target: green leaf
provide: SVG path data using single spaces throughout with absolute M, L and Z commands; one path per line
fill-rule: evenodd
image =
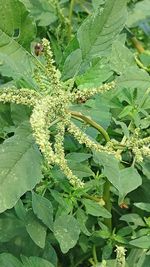
M 64 63 L 62 74 L 62 79 L 65 80 L 72 78 L 76 76 L 78 72 L 82 61 L 82 56 L 81 51 L 82 50 L 78 49 L 74 51 L 66 58 L 66 59 Z
M 0 19 L 0 30 L 4 33 L 9 36 L 17 42 L 28 49 L 30 48 L 30 44 L 31 42 L 35 37 L 36 33 L 36 29 L 35 24 L 32 20 L 24 5 L 19 1 L 15 0 L 14 1 L 8 0 L 1 0 L 0 11 L 1 14 Z
M 119 192 L 119 196 L 120 200 L 124 198 L 128 193 L 134 190 L 142 184 L 142 179 L 140 175 L 138 174 L 137 170 L 133 167 L 128 167 L 130 168 L 126 168 L 120 171 L 120 178 L 118 182 L 117 188 Z
M 131 214 L 126 214 L 121 216 L 120 219 L 121 220 L 125 221 L 130 224 L 130 223 L 133 224 L 138 227 L 141 226 L 145 226 L 145 224 L 142 219 L 139 215 L 134 213 L 129 213 Z
M 33 192 L 32 193 L 32 204 L 33 210 L 37 217 L 51 230 L 53 230 L 53 207 L 51 203 L 47 198 L 40 196 L 40 195 Z
M 48 261 L 42 258 L 38 257 L 30 257 L 28 258 L 24 256 L 21 256 L 21 258 L 23 263 L 23 267 L 54 267 L 54 265 Z
M 134 7 L 129 10 L 128 20 L 127 21 L 127 25 L 130 27 L 134 27 L 136 26 L 142 21 L 149 17 L 150 17 L 150 7 L 149 0 L 142 0 L 144 1 L 137 2 Z
M 117 188 L 118 186 L 120 174 L 120 171 L 117 159 L 113 156 L 109 154 L 102 152 L 95 152 L 94 150 L 93 154 L 93 158 L 96 163 L 104 167 L 103 172 L 103 173 L 113 185 Z
M 0 266 L 3 267 L 9 267 L 7 266 L 12 267 L 23 267 L 22 263 L 16 258 L 12 255 L 8 253 L 4 253 L 0 254 Z
M 135 206 L 140 209 L 143 210 L 148 211 L 146 212 L 150 212 L 150 203 L 145 203 L 141 202 L 139 203 L 134 203 L 134 207 Z
M 33 211 L 29 212 L 28 212 L 26 220 L 26 229 L 31 238 L 35 243 L 35 244 L 41 248 L 44 248 L 45 246 L 46 232 L 46 228 L 38 219 L 32 212 Z
M 80 226 L 81 231 L 85 234 L 85 235 L 90 236 L 91 234 L 88 230 L 86 226 L 86 222 L 88 218 L 84 211 L 81 209 L 79 207 L 76 213 L 77 217 L 77 220 Z
M 15 80 L 21 80 L 26 82 L 29 87 L 33 87 L 36 85 L 35 84 L 32 77 L 33 77 L 33 73 L 35 66 L 36 62 L 38 66 L 38 61 L 30 54 L 18 43 L 11 37 L 10 37 L 6 34 L 0 30 L 0 71 L 3 76 L 11 77 Z
M 94 176 L 94 173 L 88 165 L 84 163 L 80 163 L 70 160 L 67 161 L 69 167 L 72 171 L 74 174 L 75 175 L 80 178 L 92 176 Z
M 13 124 L 11 117 L 11 113 L 10 106 L 9 104 L 5 104 L 5 105 L 2 103 L 0 103 L 0 131 L 3 132 L 5 127 L 8 127 Z
M 77 76 L 76 81 L 76 82 L 80 89 L 84 88 L 97 87 L 99 86 L 105 81 L 112 76 L 113 72 L 112 72 L 107 60 L 101 60 L 101 59 L 96 63 L 94 64 L 82 75 Z
M 0 195 L 0 213 L 8 209 L 13 207 L 17 202 L 20 197 L 26 192 L 34 188 L 36 184 L 40 182 L 42 178 L 41 167 L 41 155 L 38 150 L 31 133 L 31 129 L 25 124 L 19 127 L 16 131 L 15 135 L 7 140 L 2 144 L 0 146 L 0 184 L 1 188 Z
M 112 46 L 112 51 L 110 59 L 110 63 L 113 70 L 119 74 L 123 74 L 125 70 L 132 66 L 135 66 L 136 68 L 135 60 L 132 52 L 120 42 L 119 41 L 115 41 Z
M 64 215 L 57 218 L 56 219 L 54 223 L 54 234 L 60 245 L 61 250 L 63 253 L 67 253 L 69 250 L 75 246 L 77 242 L 79 237 L 80 231 L 79 225 L 76 219 L 71 215 Z
M 68 153 L 66 157 L 67 160 L 75 161 L 75 162 L 79 163 L 83 162 L 92 157 L 92 154 L 85 153 L 81 153 L 77 152 L 79 153 L 73 152 L 72 153 Z
M 18 126 L 20 124 L 24 121 L 28 121 L 31 114 L 31 109 L 28 107 L 23 105 L 17 104 L 18 105 L 14 104 L 11 104 L 11 117 L 14 123 L 14 124 Z
M 24 227 L 24 223 L 15 216 L 13 214 L 12 216 L 6 215 L 2 215 L 4 216 L 0 218 L 0 242 L 7 242 L 9 241 L 16 236 L 20 236 L 22 232 Z
M 150 157 L 146 157 L 142 163 L 141 162 L 142 170 L 145 176 L 149 179 L 150 179 L 150 166 L 149 161 L 150 163 Z
M 134 67 L 131 67 L 123 73 L 118 79 L 117 77 L 117 83 L 119 87 L 124 88 L 133 88 L 144 89 L 149 87 L 150 85 L 150 78 L 149 74 L 145 71 L 140 69 L 138 69 Z
M 82 55 L 84 60 L 89 61 L 91 58 L 96 57 L 107 54 L 109 50 L 110 52 L 111 46 L 113 41 L 120 32 L 124 26 L 126 19 L 126 0 L 125 1 L 119 0 L 107 0 L 104 9 L 102 13 L 100 9 L 96 14 L 95 14 L 87 18 L 83 23 L 79 29 L 77 34 L 80 47 L 82 51 Z
M 143 236 L 139 238 L 133 240 L 129 242 L 129 244 L 139 248 L 148 249 L 150 249 L 150 235 L 146 235 L 148 236 Z
M 48 261 L 39 257 L 30 257 L 28 258 L 24 256 L 21 256 L 22 262 L 22 263 L 15 257 L 12 255 L 8 253 L 3 253 L 1 254 L 0 255 L 0 266 L 3 267 L 54 267 L 54 265 Z
M 23 204 L 22 200 L 20 198 L 14 207 L 17 217 L 22 220 L 25 220 L 26 214 L 26 210 L 24 205 Z
M 99 7 L 99 6 L 105 3 L 105 0 L 92 0 L 92 3 L 94 10 L 95 8 L 95 12 Z
M 89 199 L 83 199 L 82 201 L 86 208 L 86 213 L 89 214 L 93 215 L 94 216 L 100 216 L 104 218 L 111 218 L 111 214 L 103 207 L 100 204 Z
M 142 180 L 135 168 L 131 167 L 120 170 L 118 162 L 112 155 L 107 154 L 103 152 L 94 152 L 94 156 L 93 158 L 95 162 L 104 167 L 103 172 L 103 173 L 114 186 L 118 189 L 119 193 L 119 201 L 121 202 L 127 194 L 135 189 L 142 184 Z
M 21 0 L 21 1 L 26 7 L 30 12 L 30 13 L 34 18 L 39 26 L 47 26 L 56 21 L 57 18 L 56 13 L 56 9 L 53 4 L 54 3 L 50 3 L 50 1 L 44 0 L 31 0 L 29 1 L 25 0 Z

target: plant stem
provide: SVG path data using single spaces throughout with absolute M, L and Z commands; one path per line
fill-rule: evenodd
M 68 17 L 69 21 L 68 36 L 68 40 L 72 39 L 71 38 L 72 30 L 72 17 L 73 11 L 75 0 L 71 0 L 70 4 L 69 15 Z
M 96 247 L 97 246 L 93 245 L 93 257 L 95 265 L 96 266 L 97 266 L 98 260 L 97 258 Z
M 143 53 L 145 50 L 142 45 L 136 37 L 135 36 L 131 38 L 131 40 L 133 44 L 139 53 Z
M 90 125 L 94 128 L 98 130 L 103 136 L 107 143 L 108 142 L 110 141 L 110 138 L 108 134 L 103 127 L 98 124 L 94 121 L 88 117 L 84 116 L 83 114 L 79 112 L 72 111 L 70 112 L 72 116 L 76 119 L 79 119 L 77 118 L 81 119 Z
M 140 41 L 139 41 L 131 30 L 126 26 L 125 27 L 126 31 L 132 43 L 139 53 L 143 53 L 145 50 L 142 45 Z
M 139 60 L 137 55 L 135 55 L 135 60 L 138 66 L 148 72 L 150 72 L 150 70 L 142 64 L 143 63 Z
M 106 179 L 106 183 L 105 181 L 104 189 L 103 198 L 105 202 L 105 207 L 111 214 L 112 204 L 110 198 L 110 187 L 111 185 L 107 178 Z M 112 219 L 110 218 L 104 220 L 105 225 L 109 228 L 110 232 L 112 229 Z

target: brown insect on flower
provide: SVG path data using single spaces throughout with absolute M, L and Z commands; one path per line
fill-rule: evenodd
M 126 203 L 122 203 L 119 205 L 121 209 L 128 209 L 129 207 Z
M 36 45 L 34 47 L 34 51 L 36 56 L 38 56 L 42 54 L 43 50 L 43 45 L 40 43 L 36 43 Z

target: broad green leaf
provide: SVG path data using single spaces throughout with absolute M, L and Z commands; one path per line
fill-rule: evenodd
M 89 199 L 83 199 L 82 201 L 86 208 L 86 213 L 94 216 L 99 216 L 105 218 L 111 218 L 111 214 L 102 206 L 100 204 Z
M 25 124 L 19 127 L 16 131 L 15 135 L 7 140 L 2 144 L 0 146 L 0 185 L 1 189 L 0 194 L 0 213 L 8 209 L 13 207 L 17 202 L 20 197 L 26 192 L 34 188 L 37 183 L 39 183 L 42 178 L 41 167 L 41 155 L 39 152 L 32 136 L 31 129 Z
M 86 226 L 86 222 L 88 218 L 84 211 L 82 209 L 78 208 L 76 215 L 77 215 L 77 220 L 80 226 L 80 229 L 85 235 L 90 236 L 91 234 L 88 230 Z
M 5 104 L 5 105 L 1 103 L 0 104 L 0 132 L 3 132 L 5 127 L 8 127 L 13 124 L 11 117 L 11 113 L 10 106 L 9 104 Z
M 67 203 L 66 199 L 64 198 L 62 194 L 55 190 L 50 190 L 52 196 L 59 205 L 61 209 L 62 210 L 66 213 L 69 213 L 72 209 L 73 207 L 71 203 Z
M 64 215 L 57 218 L 54 223 L 54 234 L 59 243 L 61 250 L 63 253 L 67 253 L 69 250 L 75 246 L 78 240 L 80 232 L 80 228 L 78 223 L 76 219 L 71 215 Z
M 22 200 L 20 198 L 14 207 L 17 217 L 22 220 L 25 220 L 26 214 L 26 210 L 24 205 L 23 204 Z
M 0 254 L 0 266 L 3 267 L 9 267 L 7 266 L 12 267 L 23 267 L 22 263 L 15 257 L 12 255 L 8 253 L 4 253 Z
M 85 104 L 73 106 L 70 108 L 75 111 L 80 112 L 84 115 L 89 117 L 96 122 L 102 126 L 103 126 L 106 130 L 108 126 L 109 126 L 111 118 L 110 107 L 107 102 L 104 98 L 104 97 L 98 94 L 99 95 L 96 95 L 94 99 L 87 100 Z M 96 134 L 98 134 L 98 132 L 96 129 Z M 87 128 L 87 133 L 89 133 L 89 132 Z
M 11 216 L 7 215 L 3 215 L 3 217 L 0 217 L 0 242 L 7 242 L 9 241 L 16 236 L 19 236 L 23 230 L 24 226 L 24 223 L 16 217 L 13 215 Z
M 140 175 L 138 174 L 137 170 L 133 167 L 128 167 L 130 168 L 126 168 L 120 171 L 120 178 L 118 182 L 117 188 L 119 192 L 119 197 L 121 202 L 121 198 L 123 200 L 126 195 L 130 192 L 134 190 L 142 184 L 142 179 Z
M 103 173 L 114 186 L 118 189 L 119 195 L 119 202 L 123 201 L 124 198 L 127 194 L 135 189 L 142 184 L 142 180 L 135 168 L 131 167 L 120 170 L 118 162 L 112 155 L 107 154 L 103 152 L 94 152 L 94 161 L 100 165 L 104 167 L 103 172 Z
M 29 87 L 33 87 L 36 85 L 35 84 L 32 77 L 35 66 L 35 61 L 38 65 L 38 61 L 30 54 L 18 43 L 11 37 L 10 37 L 6 34 L 0 30 L 0 71 L 3 76 L 11 77 L 15 80 L 21 80 L 26 82 Z
M 1 254 L 0 255 L 0 266 L 3 267 L 54 267 L 54 265 L 48 261 L 39 257 L 30 257 L 28 258 L 24 256 L 21 256 L 22 262 L 22 263 L 15 257 L 12 255 L 8 253 L 3 253 Z
M 132 52 L 120 42 L 119 41 L 115 41 L 112 46 L 112 51 L 110 59 L 110 63 L 113 70 L 119 74 L 123 74 L 125 70 L 132 66 L 135 66 L 136 68 L 135 60 Z
M 94 172 L 91 170 L 90 166 L 89 166 L 85 163 L 80 163 L 70 160 L 67 161 L 68 165 L 72 171 L 77 177 L 81 178 L 85 177 L 94 176 Z
M 127 24 L 129 27 L 134 27 L 136 26 L 142 21 L 149 17 L 150 17 L 150 5 L 149 0 L 142 0 L 144 1 L 137 2 L 133 8 L 129 9 L 129 13 L 128 17 Z
M 32 20 L 24 5 L 19 1 L 17 0 L 11 1 L 13 0 L 1 0 L 0 9 L 1 16 L 0 17 L 0 30 L 7 35 L 23 46 L 23 47 L 30 48 L 30 44 L 31 42 L 35 37 L 36 33 L 36 29 L 35 24 Z
M 26 7 L 28 11 L 29 10 L 31 15 L 32 15 L 37 22 L 38 24 L 38 26 L 47 26 L 56 21 L 57 18 L 56 13 L 56 9 L 52 1 L 42 0 L 21 0 L 22 4 L 23 2 Z
M 83 162 L 92 157 L 92 154 L 85 153 L 81 153 L 71 152 L 73 153 L 68 153 L 66 157 L 67 160 L 75 161 L 75 162 L 79 163 Z
M 96 57 L 107 54 L 109 50 L 110 52 L 111 46 L 113 41 L 120 32 L 124 26 L 126 19 L 126 0 L 122 1 L 123 0 L 107 0 L 104 9 L 102 13 L 101 10 L 100 10 L 85 20 L 79 29 L 77 34 L 80 47 L 82 51 L 82 55 L 84 60 L 89 61 L 91 58 Z
M 117 78 L 117 83 L 119 87 L 124 88 L 131 88 L 144 89 L 149 87 L 150 85 L 150 78 L 149 74 L 145 71 L 140 69 L 138 69 L 134 67 L 130 67 L 129 69 L 124 72 L 121 76 Z
M 95 64 L 94 64 L 82 75 L 77 76 L 76 81 L 76 82 L 80 89 L 84 88 L 97 87 L 99 86 L 105 81 L 112 76 L 113 72 L 112 72 L 107 60 L 100 60 Z
M 38 219 L 32 212 L 28 212 L 26 220 L 26 229 L 31 238 L 35 243 L 35 244 L 41 248 L 44 248 L 45 246 L 46 232 L 46 228 Z
M 94 161 L 101 166 L 103 166 L 103 173 L 113 185 L 117 188 L 119 184 L 120 175 L 120 171 L 117 159 L 113 156 L 109 154 L 102 152 L 95 152 L 94 150 L 93 157 Z
M 140 216 L 140 215 L 133 213 L 129 213 L 131 214 L 126 214 L 121 216 L 120 219 L 121 220 L 125 221 L 130 224 L 130 223 L 133 224 L 138 227 L 139 226 L 145 226 L 145 224 Z
M 92 0 L 92 3 L 94 10 L 95 8 L 95 12 L 99 7 L 99 6 L 105 3 L 105 0 Z
M 16 104 L 18 105 L 14 104 L 11 104 L 11 117 L 14 123 L 14 124 L 18 126 L 20 124 L 24 121 L 28 121 L 31 114 L 31 109 L 29 107 L 22 105 Z
M 146 212 L 150 212 L 150 203 L 146 203 L 140 202 L 142 203 L 134 203 L 134 207 L 135 206 L 140 209 L 143 210 L 148 211 Z
M 40 195 L 33 192 L 32 193 L 32 204 L 33 210 L 37 217 L 51 230 L 53 230 L 53 207 L 51 203 L 47 198 L 40 196 Z
M 150 163 L 150 157 L 146 157 L 142 163 L 141 162 L 142 170 L 145 176 L 149 179 L 150 179 L 150 166 L 149 161 Z
M 58 264 L 58 258 L 55 250 L 51 244 L 50 243 L 47 237 L 47 241 L 45 246 L 44 251 L 42 255 L 43 258 L 50 262 L 56 267 Z
M 54 265 L 48 261 L 42 258 L 38 257 L 30 257 L 28 258 L 24 256 L 21 256 L 21 258 L 23 263 L 23 267 L 54 267 Z
M 139 248 L 148 249 L 150 249 L 150 235 L 146 235 L 148 236 L 143 236 L 139 238 L 133 240 L 129 242 L 129 244 Z
M 74 51 L 66 58 L 63 68 L 62 75 L 62 79 L 65 80 L 72 78 L 76 76 L 78 72 L 82 61 L 82 56 L 81 51 L 82 50 L 78 49 Z

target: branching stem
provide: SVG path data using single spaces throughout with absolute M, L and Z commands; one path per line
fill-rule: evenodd
M 78 118 L 83 120 L 84 121 L 88 124 L 92 126 L 94 128 L 98 130 L 103 136 L 107 143 L 108 142 L 110 141 L 110 138 L 108 134 L 103 127 L 98 124 L 94 121 L 88 117 L 79 112 L 73 111 L 70 112 L 73 118 L 74 117 L 75 119 L 79 119 Z

